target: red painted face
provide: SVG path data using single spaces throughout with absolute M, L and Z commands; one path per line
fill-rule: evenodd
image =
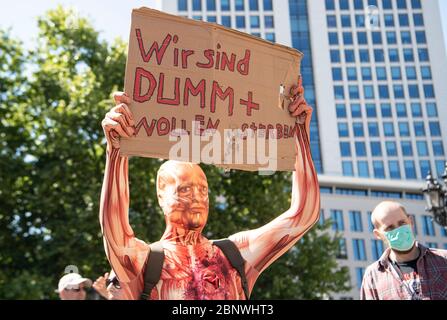
M 158 181 L 158 192 L 159 202 L 165 214 L 167 224 L 169 224 L 189 230 L 202 231 L 207 221 L 209 208 L 208 187 L 207 179 L 201 168 L 197 165 L 172 161 L 167 161 L 160 170 Z

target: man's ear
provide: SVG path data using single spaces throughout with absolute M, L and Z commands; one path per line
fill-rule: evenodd
M 378 229 L 374 229 L 373 231 L 374 235 L 376 238 L 377 239 L 384 241 L 382 240 L 384 239 L 382 239 L 380 231 Z

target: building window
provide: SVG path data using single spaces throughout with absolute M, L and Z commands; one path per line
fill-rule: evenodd
M 359 177 L 369 178 L 370 177 L 369 170 L 369 166 L 367 161 L 358 161 L 357 166 L 358 164 L 358 173 Z
M 426 34 L 425 31 L 416 31 L 416 40 L 418 44 L 426 44 L 427 42 L 426 38 Z
M 387 141 L 386 144 L 387 155 L 391 157 L 393 156 L 397 156 L 397 150 L 396 143 L 391 141 Z
M 358 44 L 360 45 L 364 45 L 368 44 L 367 35 L 367 33 L 365 32 L 357 32 L 357 36 Z M 366 51 L 365 49 L 364 51 Z
M 405 97 L 404 93 L 404 89 L 402 85 L 395 85 L 393 86 L 394 92 L 394 97 L 397 99 L 401 98 L 402 99 L 406 98 Z
M 353 44 L 353 40 L 352 33 L 348 32 L 344 32 L 343 35 L 343 43 L 346 45 L 351 45 Z
M 424 20 L 423 15 L 419 13 L 415 13 L 414 15 L 413 13 L 413 18 L 414 24 L 416 27 L 420 26 L 424 26 Z
M 195 11 L 201 11 L 202 9 L 202 5 L 201 0 L 193 0 L 192 3 L 192 10 Z
M 348 142 L 340 142 L 340 148 L 342 157 L 351 157 L 351 152 L 350 143 Z
M 435 156 L 443 156 L 445 155 L 443 143 L 442 141 L 434 141 L 432 142 L 433 152 Z
M 434 224 L 432 219 L 431 216 L 428 216 L 424 215 L 421 217 L 422 219 L 423 232 L 424 236 L 434 236 L 436 235 L 435 232 Z
M 331 210 L 332 229 L 334 231 L 344 231 L 344 227 L 343 214 L 342 210 Z
M 427 242 L 427 247 L 430 248 L 438 248 L 438 244 L 434 242 Z
M 274 28 L 274 20 L 273 16 L 265 16 L 264 19 L 265 24 L 265 28 Z
M 406 104 L 404 103 L 397 103 L 396 106 L 396 112 L 398 117 L 401 118 L 406 118 L 407 116 L 407 111 Z
M 334 90 L 335 99 L 340 100 L 344 100 L 344 90 L 343 86 L 336 86 L 335 85 Z
M 351 19 L 350 15 L 341 15 L 341 21 L 342 27 L 351 27 Z
M 334 81 L 342 81 L 343 79 L 342 73 L 342 69 L 340 68 L 332 68 L 332 76 Z
M 383 242 L 380 240 L 372 240 L 371 242 L 372 248 L 372 252 L 373 260 L 377 261 L 378 260 L 379 260 L 382 255 L 384 251 L 384 249 Z
M 392 160 L 394 161 L 389 161 L 389 167 L 390 175 L 391 179 L 400 179 L 401 177 L 400 169 L 399 164 L 399 163 L 400 162 Z
M 368 228 L 369 232 L 371 232 L 372 233 L 375 228 L 375 227 L 372 222 L 372 212 L 368 212 Z
M 425 127 L 424 122 L 418 121 L 413 123 L 415 124 L 414 125 L 415 135 L 419 137 L 424 137 L 426 135 L 425 131 Z
M 412 116 L 415 118 L 421 118 L 422 116 L 422 109 L 421 104 L 417 103 L 412 103 L 411 106 L 412 112 Z
M 362 67 L 362 79 L 365 81 L 372 80 L 372 73 L 371 68 L 367 67 Z
M 230 1 L 228 0 L 221 0 L 221 11 L 230 11 Z
M 373 161 L 373 165 L 374 175 L 375 178 L 383 179 L 385 178 L 385 174 L 384 165 L 382 161 Z
M 339 243 L 339 250 L 337 255 L 337 259 L 344 259 L 344 260 L 348 259 L 348 252 L 347 248 L 346 239 L 344 238 L 340 238 Z
M 328 35 L 329 39 L 329 44 L 332 45 L 338 45 L 338 34 L 334 32 L 330 32 Z
M 348 67 L 347 70 L 347 74 L 348 80 L 352 81 L 356 81 L 357 79 L 357 72 L 355 67 Z
M 383 125 L 384 131 L 384 135 L 387 137 L 395 137 L 394 126 L 392 122 L 384 122 Z
M 377 113 L 375 104 L 366 104 L 366 109 L 367 117 L 370 118 L 375 118 L 377 117 Z
M 348 161 L 343 161 L 342 164 L 343 175 L 346 176 L 354 176 L 353 167 L 353 166 L 352 162 Z
M 365 85 L 364 88 L 364 93 L 365 99 L 374 99 L 375 95 L 374 97 L 374 90 L 373 86 L 367 85 Z
M 236 0 L 235 3 L 235 10 L 238 11 L 243 11 L 245 10 L 244 1 L 245 0 Z
M 391 75 L 393 80 L 401 80 L 402 78 L 401 70 L 400 67 L 391 67 Z
M 400 199 L 402 198 L 402 193 L 398 192 L 391 192 L 385 191 L 371 190 L 371 196 L 374 197 L 381 198 Z
M 324 211 L 322 208 L 320 211 L 319 225 L 322 226 L 325 224 L 325 220 Z
M 360 211 L 351 211 L 349 212 L 350 222 L 350 227 L 351 231 L 356 232 L 363 232 L 363 228 L 362 224 L 361 213 Z
M 435 98 L 434 88 L 433 85 L 424 85 L 424 90 L 425 98 Z
M 221 24 L 226 27 L 231 28 L 231 17 L 229 16 L 222 16 L 221 19 L 222 23 Z
M 347 0 L 341 0 L 339 1 L 340 9 L 341 10 L 349 10 L 349 1 Z
M 249 0 L 249 5 L 250 11 L 258 11 L 259 9 L 259 4 L 258 0 Z
M 364 275 L 365 269 L 360 267 L 358 267 L 354 270 L 356 270 L 357 288 L 358 289 L 360 290 L 361 288 Z
M 399 54 L 397 49 L 389 49 L 389 56 L 390 62 L 398 62 L 400 61 Z
M 420 164 L 421 176 L 423 178 L 425 178 L 431 170 L 431 166 L 430 161 L 426 160 L 421 160 L 419 164 Z
M 407 7 L 407 5 L 406 0 L 397 0 L 397 8 L 400 9 L 406 9 Z
M 216 0 L 207 0 L 207 11 L 216 11 Z
M 355 57 L 354 50 L 345 50 L 345 59 L 346 63 L 354 63 L 355 61 Z
M 418 155 L 421 156 L 427 156 L 429 155 L 428 150 L 427 143 L 424 141 L 419 141 L 415 144 L 417 144 Z M 423 122 L 422 125 L 423 127 Z M 416 126 L 416 123 L 415 124 Z
M 404 54 L 404 60 L 407 62 L 414 62 L 414 57 L 413 50 L 411 49 L 405 49 L 403 50 Z
M 409 137 L 410 135 L 409 125 L 408 122 L 399 122 L 398 124 L 400 136 L 403 137 Z
M 212 23 L 216 23 L 217 21 L 217 20 L 216 16 L 207 16 L 207 21 Z
M 376 69 L 377 79 L 380 80 L 387 80 L 387 77 L 386 68 L 382 67 L 377 67 Z
M 245 16 L 236 16 L 236 27 L 239 28 L 245 28 L 246 24 L 245 26 Z
M 349 131 L 347 123 L 339 123 L 338 126 L 339 137 L 349 137 Z
M 337 104 L 336 107 L 336 112 L 337 118 L 345 118 L 347 117 L 346 106 L 343 104 Z
M 395 32 L 387 32 L 386 35 L 388 44 L 390 45 L 395 44 L 397 44 L 397 37 Z
M 389 89 L 387 85 L 379 85 L 379 97 L 382 99 L 389 99 L 390 95 L 389 93 Z
M 382 36 L 380 32 L 372 32 L 372 36 L 373 44 L 382 44 Z
M 407 141 L 402 141 L 401 143 L 401 147 L 403 156 L 413 156 L 413 150 L 411 142 Z
M 437 174 L 438 176 L 442 176 L 444 173 L 445 166 L 445 162 L 443 161 L 437 160 L 439 161 L 435 161 L 435 163 Z
M 349 86 L 349 96 L 351 100 L 356 100 L 360 98 L 359 94 L 359 90 L 358 86 L 351 86 L 353 85 Z
M 356 152 L 357 157 L 366 157 L 366 146 L 364 142 L 355 142 L 355 146 Z
M 354 0 L 354 6 L 355 10 L 363 10 L 364 8 L 363 4 L 363 0 Z
M 394 27 L 394 16 L 391 14 L 385 14 L 384 16 L 385 26 L 388 27 Z
M 411 214 L 409 214 L 411 220 L 413 224 L 413 231 L 414 235 L 417 235 L 418 233 L 416 219 L 415 215 Z M 407 196 L 412 196 L 407 198 L 411 198 L 415 200 L 423 200 L 424 198 L 424 196 L 420 194 L 413 194 L 407 193 Z
M 364 137 L 364 132 L 363 123 L 353 123 L 353 128 L 354 136 L 357 137 Z
M 365 241 L 362 239 L 353 239 L 352 242 L 353 242 L 354 258 L 357 261 L 366 261 L 367 259 L 365 248 Z
M 414 161 L 406 160 L 405 162 L 404 160 L 405 174 L 407 179 L 417 179 L 416 171 L 415 166 L 415 165 Z
M 440 127 L 439 122 L 430 122 L 429 125 L 431 136 L 436 137 L 440 137 L 441 135 L 441 131 Z
M 264 11 L 272 11 L 273 9 L 273 7 L 272 0 L 263 0 L 263 7 Z
M 385 55 L 383 50 L 381 49 L 375 49 L 374 52 L 375 62 L 384 62 L 385 60 Z
M 382 155 L 382 153 L 381 142 L 372 142 L 370 143 L 371 147 L 371 153 L 373 157 L 381 157 Z
M 431 80 L 432 78 L 431 69 L 428 65 L 427 67 L 421 67 L 421 71 L 422 79 L 427 80 Z
M 260 26 L 260 21 L 259 16 L 250 16 L 250 24 L 251 28 L 259 28 Z
M 377 122 L 369 122 L 368 124 L 368 128 L 369 136 L 372 137 L 379 137 L 380 133 L 379 132 L 379 127 Z
M 427 49 L 418 49 L 419 59 L 422 62 L 428 62 L 429 60 L 429 54 Z
M 267 33 L 266 34 L 266 40 L 273 42 L 277 41 L 276 40 L 275 35 L 275 33 L 269 32 Z
M 355 15 L 356 26 L 359 28 L 364 27 L 365 27 L 365 15 Z
M 334 0 L 326 0 L 325 2 L 326 6 L 326 10 L 330 11 L 331 10 L 335 10 L 335 4 Z
M 341 61 L 340 56 L 340 52 L 337 50 L 331 50 L 330 52 L 331 58 L 331 62 L 333 63 L 337 63 Z
M 188 1 L 186 0 L 178 0 L 177 3 L 178 7 L 178 11 L 187 11 L 188 9 Z
M 427 116 L 430 117 L 438 117 L 437 105 L 434 103 L 428 103 L 426 104 Z

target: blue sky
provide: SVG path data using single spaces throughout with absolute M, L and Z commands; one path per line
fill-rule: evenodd
M 161 5 L 161 1 L 176 1 L 174 0 L 9 0 L 5 6 L 6 0 L 2 0 L 4 1 L 1 7 L 2 13 L 2 17 L 0 20 L 0 28 L 12 27 L 12 34 L 23 40 L 28 47 L 32 45 L 32 39 L 37 37 L 36 17 L 43 14 L 47 10 L 55 7 L 59 4 L 66 6 L 72 6 L 78 11 L 80 15 L 90 18 L 97 30 L 101 31 L 101 35 L 104 39 L 111 40 L 118 36 L 127 41 L 130 25 L 130 19 L 131 9 L 142 6 L 152 7 L 158 9 Z M 439 0 L 441 9 L 441 14 L 443 22 L 445 43 L 447 43 L 447 0 Z M 425 1 L 439 1 L 437 0 L 422 0 Z

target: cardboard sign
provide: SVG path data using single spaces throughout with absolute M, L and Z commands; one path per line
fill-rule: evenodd
M 289 102 L 285 96 L 293 85 L 297 84 L 302 54 L 297 50 L 265 41 L 259 38 L 214 24 L 187 19 L 146 8 L 133 9 L 125 83 L 125 90 L 132 100 L 130 107 L 136 122 L 137 136 L 121 140 L 121 154 L 129 156 L 139 156 L 208 163 L 227 168 L 252 171 L 265 169 L 272 170 L 293 170 L 295 161 L 295 141 L 299 128 L 287 110 Z M 266 163 L 266 158 L 277 163 L 274 169 Z

